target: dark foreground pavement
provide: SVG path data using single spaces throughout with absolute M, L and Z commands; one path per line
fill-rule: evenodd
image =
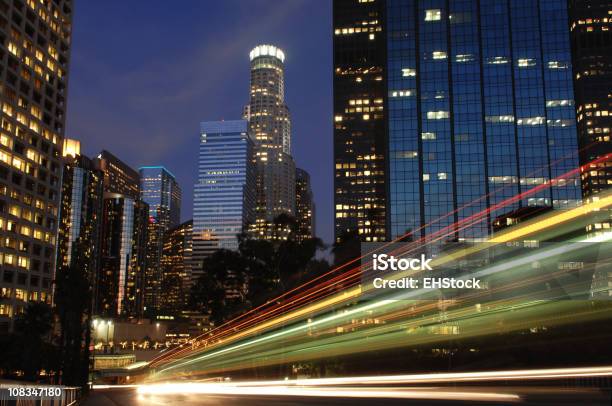
M 401 392 L 405 398 L 399 399 L 380 397 L 342 397 L 342 392 L 350 388 L 338 388 L 339 392 L 332 397 L 277 395 L 242 395 L 220 394 L 139 395 L 135 388 L 111 388 L 94 390 L 85 401 L 85 406 L 139 406 L 146 405 L 169 406 L 184 405 L 188 406 L 203 405 L 233 406 L 238 405 L 257 406 L 336 405 L 340 406 L 383 405 L 480 405 L 484 406 L 493 405 L 599 405 L 612 406 L 611 394 L 605 391 L 587 388 L 568 388 L 502 387 L 429 387 L 395 388 L 385 388 L 394 392 Z M 509 400 L 498 399 L 494 401 L 496 395 L 507 395 L 513 398 Z M 493 396 L 487 399 L 488 394 Z

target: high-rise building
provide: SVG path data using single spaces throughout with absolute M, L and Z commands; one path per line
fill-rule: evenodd
M 202 122 L 200 128 L 200 139 L 198 169 L 198 181 L 194 188 L 193 217 L 193 271 L 194 275 L 201 271 L 202 260 L 216 250 L 221 248 L 233 250 L 238 248 L 237 235 L 242 233 L 247 225 L 253 222 L 253 210 L 255 202 L 255 170 L 253 154 L 253 142 L 249 134 L 246 120 L 234 120 L 232 121 Z
M 92 287 L 97 285 L 96 279 L 99 272 L 101 227 L 102 223 L 103 191 L 103 172 L 96 168 L 91 160 L 80 153 L 80 142 L 69 139 L 64 139 L 63 155 L 64 159 L 62 187 L 62 198 L 60 207 L 57 252 L 57 269 L 75 267 L 86 275 Z
M 350 231 L 358 231 L 363 241 L 384 241 L 386 234 L 386 216 L 385 161 L 387 145 L 386 128 L 386 117 L 383 110 L 387 90 L 385 73 L 386 59 L 386 35 L 384 31 L 385 1 L 363 2 L 340 0 L 333 3 L 334 38 L 333 42 L 334 62 L 334 103 L 334 161 L 335 169 L 334 194 L 335 216 L 335 235 L 337 242 L 343 234 Z
M 259 45 L 250 52 L 251 70 L 249 103 L 244 112 L 244 118 L 249 122 L 249 132 L 255 141 L 255 152 L 257 167 L 256 190 L 256 218 L 251 230 L 255 237 L 266 238 L 268 229 L 277 216 L 284 213 L 294 215 L 295 211 L 295 164 L 291 154 L 291 126 L 289 110 L 284 100 L 284 53 L 281 49 L 271 45 Z
M 149 215 L 149 206 L 139 198 L 139 176 L 137 172 L 108 151 L 102 151 L 95 163 L 104 173 L 104 200 L 102 220 L 101 265 L 94 301 L 94 314 L 110 317 L 142 317 L 144 309 L 144 296 L 147 238 Z
M 451 226 L 450 240 L 479 240 L 493 231 L 493 224 L 503 217 L 525 211 L 571 208 L 581 203 L 579 177 L 569 176 L 550 185 L 548 181 L 578 167 L 578 156 L 567 9 L 565 0 L 441 1 L 392 0 L 369 2 L 335 0 L 334 4 L 336 208 L 337 236 L 348 228 L 357 229 L 364 240 L 375 240 L 374 229 L 380 229 L 380 219 L 365 209 L 374 209 L 367 193 L 361 193 L 361 188 L 368 190 L 370 199 L 385 195 L 386 237 L 391 240 L 411 231 L 417 238 Z M 536 187 L 538 191 L 489 214 L 487 221 L 471 227 L 459 228 L 455 224 L 506 199 Z M 372 193 L 380 182 L 386 183 L 386 194 Z
M 161 287 L 163 294 L 160 298 L 160 311 L 164 314 L 176 315 L 185 309 L 191 285 L 192 243 L 193 221 L 189 220 L 169 230 L 165 234 L 163 244 L 163 253 L 161 261 L 162 270 Z
M 97 163 L 105 175 L 104 180 L 104 191 L 112 193 L 117 193 L 128 197 L 137 201 L 140 197 L 139 187 L 140 183 L 138 172 L 122 161 L 110 152 L 104 150 L 97 156 Z
M 116 193 L 104 192 L 103 219 L 103 229 L 101 243 L 101 267 L 95 290 L 94 309 L 94 314 L 106 317 L 142 317 L 144 308 L 144 281 L 146 257 L 146 225 L 148 218 L 148 206 L 144 202 Z
M 582 172 L 582 191 L 585 202 L 590 202 L 598 198 L 598 194 L 612 187 L 612 160 L 606 160 L 593 164 L 588 163 L 612 153 L 611 131 L 612 123 L 612 3 L 604 0 L 570 0 L 569 3 L 573 69 L 577 116 L 577 122 L 581 165 L 587 165 Z M 599 219 L 588 226 L 588 232 L 593 233 L 610 230 L 612 226 L 611 212 L 606 210 L 598 214 Z
M 13 316 L 22 312 L 27 302 L 40 301 L 51 303 L 52 287 L 51 282 L 54 278 L 56 257 L 55 250 L 61 189 L 62 155 L 71 38 L 72 0 L 60 0 L 51 2 L 21 1 L 3 1 L 0 7 L 0 62 L 2 69 L 0 75 L 1 122 L 0 147 L 0 287 L 0 331 L 11 330 Z
M 181 190 L 173 174 L 161 166 L 148 166 L 139 168 L 140 182 L 140 195 L 142 200 L 149 205 L 149 210 L 147 252 L 145 279 L 145 306 L 150 313 L 159 309 L 162 293 L 162 269 L 161 262 L 164 243 L 164 235 L 167 230 L 178 225 L 180 218 Z
M 296 168 L 296 212 L 297 234 L 297 240 L 300 241 L 315 237 L 315 207 L 310 177 L 307 171 L 300 168 Z
M 180 224 L 181 189 L 174 175 L 163 166 L 146 166 L 139 169 L 140 187 L 140 193 L 141 199 L 149 205 L 149 216 L 155 218 L 167 228 L 174 228 Z

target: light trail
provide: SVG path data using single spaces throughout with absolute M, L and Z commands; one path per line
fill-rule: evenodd
M 315 327 L 333 322 L 338 322 L 343 319 L 369 311 L 386 307 L 394 300 L 416 299 L 423 294 L 423 290 L 410 292 L 387 300 L 382 300 L 363 306 L 359 306 L 330 316 L 326 316 L 305 324 L 292 327 L 239 344 L 210 352 L 192 359 L 181 361 L 163 368 L 159 372 L 163 373 L 178 368 L 187 366 L 231 352 L 239 351 L 245 348 L 280 339 L 286 340 L 291 336 Z M 240 332 L 218 343 L 227 344 L 285 323 L 345 301 L 359 296 L 362 289 L 358 287 L 352 291 L 345 291 L 330 298 L 307 307 L 268 321 L 248 330 Z M 585 206 L 565 212 L 553 213 L 542 220 L 528 224 L 520 235 L 521 237 L 550 227 L 561 222 L 570 220 L 589 212 L 590 208 Z M 474 275 L 485 275 L 497 272 L 503 272 L 515 266 L 563 252 L 567 252 L 571 247 L 579 248 L 581 244 L 558 248 L 554 251 L 546 252 L 508 263 L 498 265 L 481 271 Z M 499 243 L 517 238 L 517 229 L 497 236 L 495 242 Z M 592 204 L 597 209 L 612 204 L 612 197 L 608 197 Z M 440 263 L 447 262 L 449 257 L 456 257 L 450 255 L 441 258 Z M 481 247 L 476 247 L 471 250 L 481 249 Z M 562 219 L 557 221 L 557 217 Z M 600 236 L 597 241 L 601 241 Z
M 279 311 L 306 299 L 322 291 L 328 290 L 334 285 L 354 278 L 359 275 L 361 266 L 348 271 L 350 275 L 339 280 L 327 281 L 324 286 L 312 292 L 317 286 L 288 302 L 247 319 L 237 325 L 231 325 L 242 319 L 294 292 L 305 287 L 326 276 L 330 275 L 347 266 L 360 260 L 372 252 L 368 252 L 360 257 L 345 263 L 316 278 L 283 294 L 278 297 L 244 313 L 236 318 L 227 322 L 211 331 L 197 337 L 191 341 L 192 346 L 178 347 L 158 356 L 151 361 L 151 365 L 155 366 L 162 362 L 170 362 L 180 356 L 196 349 L 203 345 L 206 347 L 209 341 L 219 340 L 225 335 L 231 334 L 239 328 L 245 328 L 250 324 L 254 324 L 259 320 L 272 316 Z M 492 212 L 522 199 L 532 194 L 561 182 L 565 182 L 567 178 L 579 173 L 590 165 L 612 159 L 612 154 L 608 154 L 580 167 L 574 169 L 544 183 L 494 205 L 487 209 L 461 220 L 457 223 L 447 226 L 425 238 L 421 238 L 415 243 L 432 242 L 430 238 L 435 237 L 446 230 L 451 229 L 449 233 L 438 238 L 433 241 L 438 241 L 447 236 L 474 225 L 471 221 L 481 222 L 487 219 L 488 215 Z M 492 193 L 497 193 L 500 189 L 496 190 L 469 203 L 421 227 L 417 231 L 436 223 L 462 209 L 470 206 L 487 197 Z M 404 238 L 410 234 L 415 234 L 413 231 L 383 245 L 380 249 Z M 210 336 L 201 343 L 197 341 L 206 336 Z M 212 334 L 218 330 L 218 334 Z M 459 224 L 463 227 L 458 229 Z
M 422 385 L 470 383 L 525 382 L 544 381 L 612 376 L 612 366 L 596 367 L 560 368 L 441 373 L 370 376 L 282 380 L 234 381 L 208 383 L 196 382 L 168 382 L 155 384 L 131 385 L 121 387 L 137 388 L 137 392 L 142 399 L 146 399 L 157 396 L 220 395 L 245 396 L 289 396 L 312 397 L 370 398 L 439 400 L 451 400 L 499 402 L 519 402 L 523 399 L 511 389 L 492 389 L 486 392 L 480 388 L 467 388 L 459 389 L 442 386 L 436 387 Z M 109 388 L 109 386 L 97 386 L 93 388 Z M 389 387 L 383 385 L 402 385 Z
M 398 388 L 338 388 L 328 387 L 322 388 L 275 385 L 269 386 L 228 386 L 217 384 L 177 383 L 179 384 L 163 384 L 152 388 L 142 387 L 138 389 L 139 397 L 144 400 L 153 396 L 223 395 L 240 396 L 272 396 L 346 398 L 393 399 L 438 400 L 466 401 L 475 402 L 521 402 L 521 396 L 507 391 L 498 393 L 466 389 L 462 390 L 443 388 L 416 388 L 412 389 Z

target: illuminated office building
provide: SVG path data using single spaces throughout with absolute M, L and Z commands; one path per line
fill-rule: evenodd
M 146 166 L 140 168 L 139 172 L 140 182 L 140 193 L 141 199 L 149 205 L 149 216 L 157 219 L 167 228 L 172 228 L 178 226 L 180 222 L 181 190 L 179 185 L 174 175 L 163 166 Z
M 198 181 L 194 188 L 193 217 L 193 274 L 201 272 L 202 260 L 219 248 L 234 250 L 238 248 L 237 235 L 243 232 L 248 224 L 252 223 L 255 200 L 255 170 L 253 156 L 253 142 L 249 134 L 247 120 L 234 120 L 232 121 L 202 122 L 200 128 L 200 139 L 198 169 Z
M 185 309 L 191 285 L 192 243 L 193 221 L 191 220 L 181 224 L 176 227 L 169 230 L 165 233 L 163 244 L 163 252 L 161 260 L 162 273 L 161 280 L 161 290 L 164 294 L 160 296 L 160 303 L 159 305 L 161 313 L 165 315 L 176 315 Z
M 66 103 L 72 24 L 72 0 L 59 0 L 51 2 L 29 1 L 3 1 L 0 5 L 0 63 L 1 67 L 0 80 L 1 117 L 0 150 L 0 332 L 11 330 L 13 317 L 22 312 L 28 302 L 42 301 L 52 303 L 52 281 L 55 275 L 56 255 L 55 251 L 61 188 L 62 164 L 61 160 L 66 111 Z
M 561 0 L 441 1 L 394 0 L 367 2 L 336 0 L 334 4 L 336 207 L 337 235 L 348 228 L 356 228 L 364 240 L 374 240 L 373 228 L 380 229 L 380 218 L 365 208 L 375 209 L 360 188 L 369 189 L 369 197 L 385 196 L 386 236 L 390 240 L 411 231 L 416 238 L 443 230 L 450 231 L 444 240 L 478 240 L 493 232 L 493 223 L 510 214 L 576 207 L 581 203 L 580 182 L 578 176 L 568 176 L 550 186 L 548 181 L 578 167 L 578 153 L 573 93 L 571 53 L 567 20 L 567 2 Z M 504 200 L 536 187 L 540 188 L 514 203 L 489 213 L 486 221 L 463 229 L 455 224 Z M 384 194 L 371 193 L 380 182 L 386 183 Z
M 94 314 L 107 317 L 141 318 L 144 310 L 144 292 L 149 206 L 139 198 L 139 176 L 137 172 L 108 151 L 102 151 L 95 163 L 104 173 L 104 199 L 102 221 L 102 235 L 100 247 L 101 255 L 100 268 L 94 300 Z
M 385 186 L 386 130 L 386 117 L 383 110 L 387 90 L 385 72 L 386 41 L 384 28 L 385 1 L 364 2 L 335 0 L 333 6 L 334 36 L 333 40 L 334 64 L 333 86 L 334 90 L 334 182 L 335 236 L 337 242 L 345 232 L 358 231 L 362 241 L 384 241 L 386 234 L 386 204 L 387 199 Z
M 251 69 L 249 105 L 245 107 L 244 118 L 248 121 L 249 131 L 255 142 L 255 152 L 257 167 L 255 221 L 252 226 L 253 236 L 266 239 L 270 235 L 269 228 L 275 218 L 282 213 L 295 215 L 295 165 L 291 152 L 291 126 L 289 110 L 284 100 L 284 66 L 285 54 L 281 49 L 271 45 L 259 45 L 250 52 Z
M 80 153 L 80 142 L 64 138 L 63 159 L 64 157 L 62 188 L 62 197 L 60 206 L 57 255 L 57 269 L 75 267 L 87 277 L 92 287 L 95 287 L 99 269 L 103 198 L 103 172 L 96 168 L 93 161 Z
M 310 176 L 308 172 L 300 168 L 296 168 L 296 211 L 297 233 L 297 240 L 300 241 L 315 237 L 315 206 L 311 183 Z
M 162 273 L 161 259 L 164 242 L 164 235 L 167 230 L 178 225 L 180 220 L 181 190 L 173 174 L 161 166 L 146 166 L 139 169 L 140 184 L 140 192 L 141 200 L 148 204 L 149 208 L 147 252 L 145 279 L 145 306 L 149 313 L 160 308 Z
M 612 153 L 611 131 L 612 127 L 612 2 L 600 0 L 569 0 L 570 28 L 573 60 L 574 84 L 576 98 L 577 121 L 580 150 L 580 163 L 584 165 Z M 590 164 L 582 170 L 582 192 L 586 203 L 596 200 L 601 192 L 612 188 L 612 160 L 604 160 L 595 164 Z M 609 210 L 598 213 L 599 220 L 588 226 L 588 232 L 593 233 L 609 231 L 612 225 Z
M 99 167 L 104 173 L 104 191 L 124 195 L 136 201 L 140 197 L 139 186 L 140 182 L 139 177 L 139 173 L 108 151 L 103 150 L 98 156 L 96 161 Z

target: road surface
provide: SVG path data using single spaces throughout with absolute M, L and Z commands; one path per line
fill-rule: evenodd
M 84 404 L 88 406 L 139 406 L 150 405 L 157 406 L 196 405 L 235 406 L 239 405 L 258 406 L 336 405 L 340 406 L 383 405 L 446 405 L 450 404 L 465 405 L 601 405 L 612 406 L 611 396 L 609 392 L 591 388 L 557 388 L 501 386 L 497 387 L 452 387 L 428 386 L 424 387 L 397 388 L 387 387 L 357 388 L 343 387 L 316 389 L 285 388 L 278 391 L 279 395 L 269 394 L 238 394 L 226 393 L 186 394 L 182 393 L 142 394 L 135 388 L 107 388 L 94 390 Z

